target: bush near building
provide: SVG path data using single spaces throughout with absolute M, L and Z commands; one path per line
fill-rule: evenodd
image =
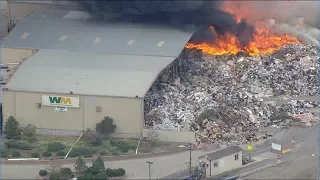
M 7 158 L 14 151 L 19 151 L 21 157 L 27 157 L 38 158 L 45 157 L 60 158 L 66 156 L 66 149 L 69 150 L 71 144 L 75 142 L 75 137 L 54 136 L 44 135 L 36 135 L 36 127 L 30 124 L 26 126 L 21 127 L 18 121 L 11 115 L 6 122 L 4 127 L 6 139 L 5 138 L 3 150 L 1 154 L 1 158 Z M 105 117 L 102 121 L 96 124 L 96 131 L 89 130 L 84 133 L 84 138 L 79 140 L 75 145 L 69 154 L 67 158 L 74 158 L 78 156 L 87 157 L 91 157 L 96 154 L 103 156 L 109 155 L 118 155 L 129 152 L 131 150 L 135 150 L 137 142 L 137 140 L 129 140 L 113 139 L 107 136 L 111 133 L 113 133 L 116 128 L 111 117 Z
M 12 116 L 10 116 L 5 123 L 4 130 L 5 137 L 8 139 L 19 139 L 21 135 L 21 130 L 19 122 Z
M 21 154 L 17 151 L 13 151 L 11 155 L 13 156 L 11 157 L 20 157 Z
M 54 143 L 50 143 L 49 142 L 47 151 L 50 152 L 55 152 L 60 151 L 64 149 L 65 149 L 65 145 L 60 142 L 52 142 Z
M 90 179 L 108 180 L 110 176 L 111 177 L 124 176 L 125 174 L 125 170 L 121 168 L 115 169 L 109 169 L 111 168 L 105 169 L 105 168 L 103 159 L 100 156 L 92 162 L 92 166 L 90 167 L 88 167 L 84 170 L 82 170 L 83 174 L 80 176 L 76 178 L 79 180 L 86 180 Z M 79 167 L 79 163 L 77 160 L 74 168 Z M 80 171 L 76 169 L 77 173 L 78 172 Z M 82 164 L 83 164 L 82 160 L 81 163 Z
M 48 174 L 47 170 L 40 170 L 39 173 L 40 176 L 46 176 Z
M 52 153 L 47 151 L 45 152 L 43 152 L 42 155 L 44 157 L 51 157 L 52 155 Z
M 37 151 L 36 153 L 32 153 L 31 156 L 33 158 L 40 158 L 40 155 Z
M 100 133 L 99 134 L 107 136 L 115 131 L 116 127 L 117 126 L 113 124 L 113 120 L 112 118 L 107 116 L 108 117 L 104 117 L 104 118 L 101 122 L 96 124 L 96 132 Z
M 30 144 L 24 141 L 14 140 L 9 140 L 4 143 L 7 148 L 11 148 L 23 150 L 29 150 L 33 149 L 33 146 Z
M 66 152 L 62 151 L 60 151 L 55 154 L 58 156 L 65 156 L 66 154 Z

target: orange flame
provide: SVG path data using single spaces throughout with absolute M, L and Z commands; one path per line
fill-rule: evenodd
M 272 31 L 270 27 L 258 23 L 255 31 L 253 35 L 253 40 L 250 41 L 245 47 L 241 46 L 241 45 L 236 37 L 230 33 L 223 36 L 217 36 L 214 45 L 205 43 L 197 44 L 188 43 L 185 47 L 189 49 L 194 48 L 202 51 L 203 53 L 211 55 L 218 55 L 231 54 L 235 55 L 240 52 L 244 52 L 252 56 L 263 54 L 270 54 L 275 51 L 279 50 L 282 46 L 292 44 L 301 44 L 301 42 L 294 37 L 285 34 L 281 35 L 275 35 Z M 224 10 L 232 14 L 238 14 L 235 17 L 239 23 L 243 19 L 245 19 L 252 23 L 254 20 L 249 19 L 252 15 L 250 11 L 244 7 L 237 6 L 233 8 L 230 6 L 225 6 Z M 214 33 L 214 27 L 211 27 L 212 32 Z

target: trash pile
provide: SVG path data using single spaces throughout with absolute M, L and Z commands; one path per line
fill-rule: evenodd
M 284 47 L 271 55 L 263 55 L 256 57 L 250 57 L 245 54 L 217 56 L 199 56 L 198 51 L 188 50 L 188 57 L 177 59 L 180 71 L 179 78 L 173 82 L 163 81 L 161 77 L 158 79 L 150 89 L 145 99 L 145 114 L 146 126 L 152 127 L 158 129 L 184 131 L 196 131 L 199 137 L 199 141 L 206 141 L 233 144 L 240 144 L 246 141 L 258 139 L 266 134 L 261 127 L 272 125 L 270 118 L 274 113 L 284 111 L 293 114 L 297 114 L 298 110 L 303 109 L 303 113 L 306 113 L 299 103 L 280 106 L 270 103 L 265 103 L 263 97 L 289 97 L 305 95 L 313 96 L 317 95 L 318 85 L 317 75 L 319 67 L 318 63 L 319 59 L 319 54 L 316 46 L 291 45 Z

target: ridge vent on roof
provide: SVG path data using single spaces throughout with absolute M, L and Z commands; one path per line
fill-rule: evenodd
M 136 41 L 134 40 L 129 40 L 127 44 L 130 45 L 134 45 L 132 44 Z
M 64 35 L 62 36 L 61 36 L 59 40 L 62 41 L 64 41 L 67 37 L 68 36 Z
M 22 39 L 26 39 L 28 37 L 29 33 L 23 33 L 20 38 Z
M 165 43 L 165 41 L 159 41 L 157 45 L 158 47 L 162 47 Z

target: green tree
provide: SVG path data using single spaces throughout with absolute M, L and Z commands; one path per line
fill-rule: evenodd
M 87 130 L 84 135 L 84 136 L 88 141 L 91 145 L 96 146 L 101 145 L 103 140 L 103 136 L 100 134 L 96 132 L 91 130 L 92 129 L 87 129 Z
M 103 172 L 100 172 L 94 176 L 94 179 L 99 180 L 108 180 L 108 177 L 106 173 L 104 172 L 106 171 L 101 171 Z
M 75 162 L 74 167 L 75 171 L 78 172 L 84 172 L 87 168 L 87 166 L 85 162 L 81 156 L 78 156 Z
M 34 137 L 36 134 L 36 127 L 30 124 L 28 124 L 28 125 L 22 128 L 22 134 L 27 137 Z
M 6 122 L 5 125 L 4 129 L 4 133 L 6 137 L 6 138 L 11 139 L 15 139 L 19 138 L 21 134 L 21 130 L 19 122 L 12 116 L 10 116 Z
M 103 135 L 108 135 L 114 132 L 116 128 L 116 125 L 113 124 L 113 120 L 112 118 L 107 116 L 108 117 L 104 117 L 104 118 L 101 122 L 96 124 L 96 132 L 97 132 Z
M 103 172 L 105 171 L 105 167 L 103 159 L 99 156 L 98 155 L 97 159 L 96 159 L 93 161 L 91 169 L 91 173 L 95 175 L 99 173 L 99 172 Z
M 89 173 L 85 173 L 81 176 L 77 177 L 77 180 L 95 180 L 95 179 L 94 175 L 93 175 Z

